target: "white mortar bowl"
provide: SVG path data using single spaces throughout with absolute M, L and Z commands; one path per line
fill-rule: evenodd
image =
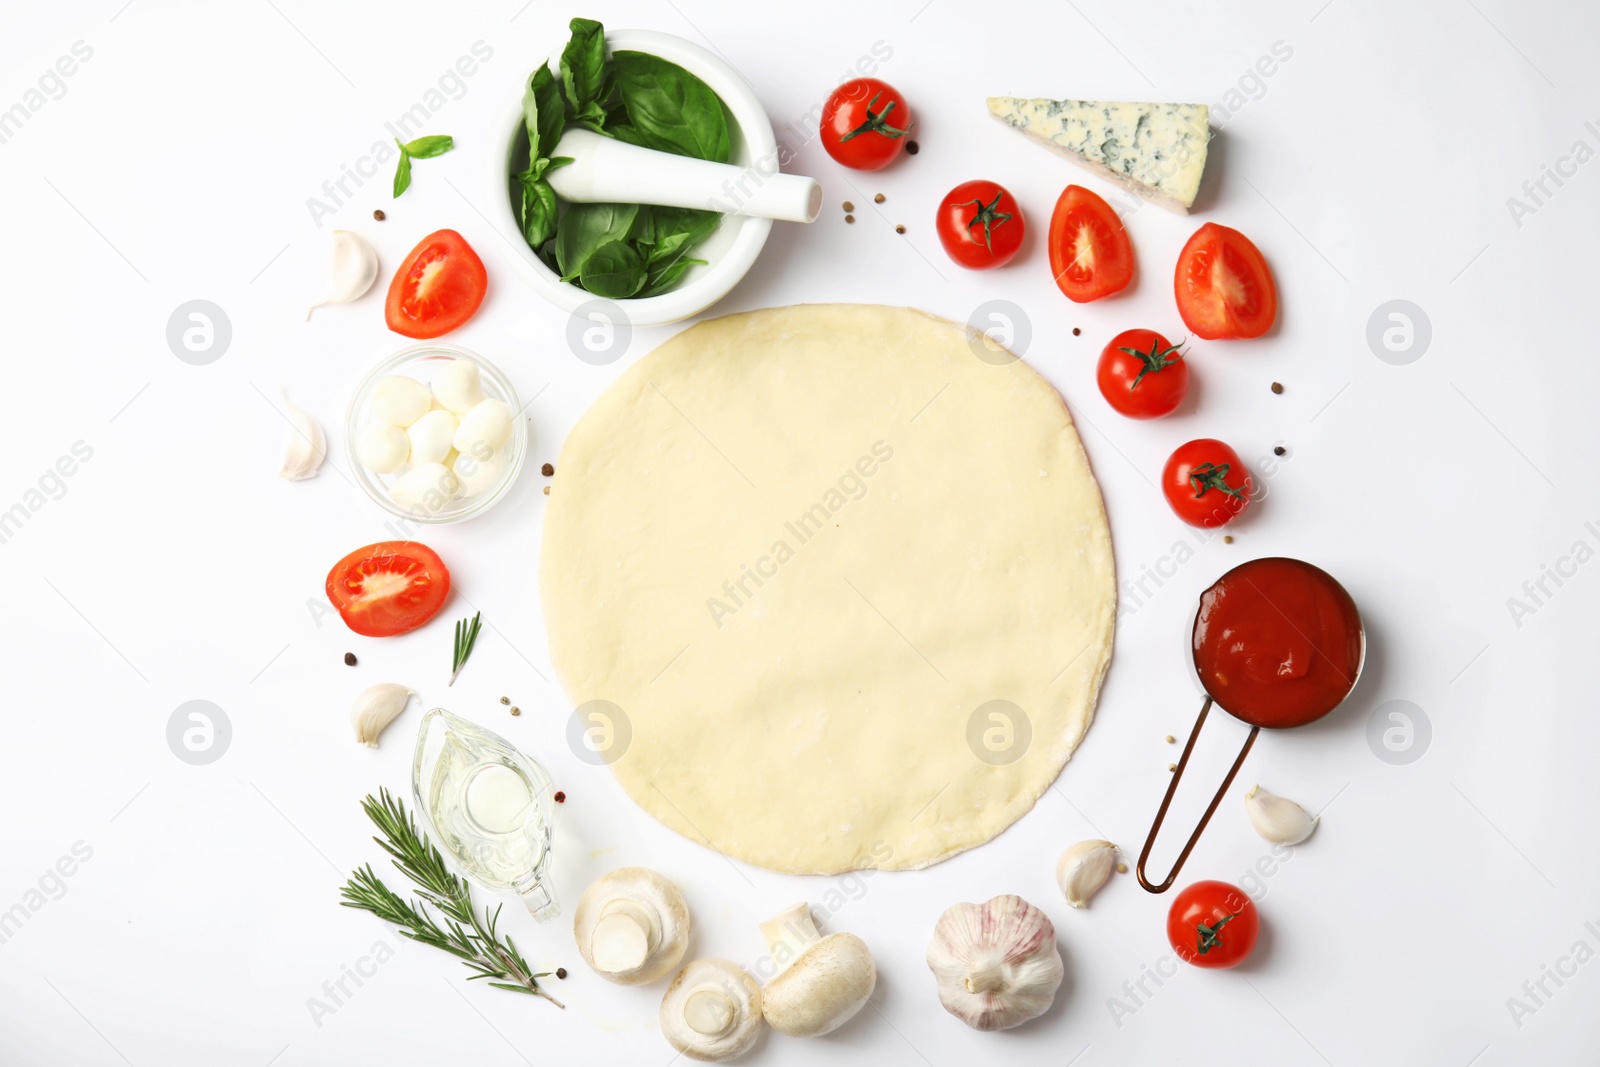
M 631 326 L 660 325 L 679 321 L 707 309 L 733 289 L 753 265 L 771 230 L 773 220 L 726 213 L 716 230 L 691 254 L 708 262 L 690 268 L 675 288 L 658 296 L 604 301 L 619 309 Z M 731 165 L 752 168 L 758 160 L 775 167 L 777 147 L 770 120 L 750 85 L 726 61 L 704 48 L 675 35 L 643 30 L 607 31 L 607 50 L 641 51 L 673 62 L 699 77 L 722 99 L 734 121 L 730 129 Z M 523 239 L 515 204 L 519 191 L 513 176 L 527 167 L 528 145 L 520 97 L 507 108 L 500 130 L 506 146 L 504 154 L 496 154 L 489 192 L 490 218 L 515 247 L 517 272 L 536 292 L 569 314 L 601 298 L 559 278 Z M 559 79 L 560 52 L 548 60 Z

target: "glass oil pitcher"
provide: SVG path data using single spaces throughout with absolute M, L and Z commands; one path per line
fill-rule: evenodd
M 548 877 L 553 809 L 553 783 L 544 768 L 494 733 L 438 707 L 428 712 L 420 725 L 413 769 L 413 793 L 418 807 L 427 813 L 442 851 L 451 856 L 471 881 L 494 892 L 516 892 L 536 920 L 545 922 L 559 915 L 559 906 Z

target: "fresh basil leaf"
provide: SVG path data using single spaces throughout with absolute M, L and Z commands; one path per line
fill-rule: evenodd
M 609 299 L 623 299 L 634 296 L 644 285 L 647 277 L 645 269 L 636 251 L 624 241 L 616 240 L 599 246 L 590 252 L 584 264 L 580 279 L 583 288 L 597 296 Z
M 453 138 L 448 135 L 430 135 L 418 138 L 401 146 L 403 151 L 412 158 L 421 159 L 433 158 L 453 150 Z
M 530 145 L 530 160 L 549 156 L 559 141 L 565 125 L 565 115 L 561 97 L 561 89 L 549 67 L 546 63 L 532 73 L 523 98 L 523 112 Z
M 697 244 L 715 230 L 720 222 L 722 216 L 714 211 L 698 209 L 673 207 L 657 207 L 652 210 L 656 238 L 659 242 L 665 235 L 681 232 L 688 233 L 691 237 L 690 244 Z
M 646 285 L 637 295 L 641 297 L 653 296 L 672 288 L 692 266 L 705 264 L 706 260 L 682 258 L 678 259 L 658 269 L 648 270 Z
M 566 279 L 583 274 L 588 259 L 595 250 L 609 243 L 625 241 L 641 208 L 633 204 L 599 203 L 569 204 L 562 216 L 556 234 L 555 254 L 561 275 Z
M 625 122 L 619 123 L 608 121 L 604 128 L 597 131 L 629 144 L 637 145 L 643 147 L 653 147 L 637 129 Z
M 647 147 L 726 164 L 731 155 L 727 121 L 720 98 L 703 81 L 681 67 L 659 57 L 640 52 L 618 51 L 611 58 L 618 92 L 629 119 Z
M 525 239 L 532 248 L 539 250 L 555 235 L 557 228 L 557 197 L 547 181 L 540 180 L 522 182 L 521 219 Z
M 604 28 L 602 24 L 591 19 L 573 18 L 568 25 L 572 35 L 562 53 L 562 88 L 567 102 L 569 118 L 587 117 L 592 106 L 603 120 L 604 110 L 599 106 L 600 94 L 606 73 Z
M 393 184 L 393 198 L 398 198 L 408 189 L 411 182 L 411 158 L 404 146 L 396 138 L 396 143 L 399 148 L 399 158 Z

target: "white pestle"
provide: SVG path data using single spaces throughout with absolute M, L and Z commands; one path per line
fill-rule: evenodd
M 743 167 L 711 162 L 640 147 L 580 128 L 566 130 L 551 157 L 570 156 L 574 162 L 547 172 L 546 177 L 557 195 L 570 202 L 620 202 L 712 210 L 755 217 L 809 223 L 815 220 L 821 208 L 822 190 L 816 179 L 775 172 L 766 175 L 756 166 Z

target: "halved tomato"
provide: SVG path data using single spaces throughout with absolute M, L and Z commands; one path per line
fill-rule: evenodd
M 386 298 L 385 319 L 389 329 L 405 336 L 420 339 L 439 337 L 461 326 L 477 311 L 485 296 L 488 278 L 482 261 L 459 233 L 446 229 L 428 235 L 411 251 L 395 274 Z
M 1048 243 L 1051 270 L 1058 286 L 1069 299 L 1081 304 L 1123 291 L 1134 277 L 1135 259 L 1130 240 L 1118 216 L 1100 196 L 1082 187 L 1069 185 L 1060 196 L 1052 214 Z
M 431 549 L 417 542 L 391 541 L 364 546 L 341 559 L 327 575 L 325 588 L 328 597 L 352 632 L 367 636 L 382 637 L 402 634 L 422 626 L 438 613 L 448 597 L 451 585 L 449 573 L 441 558 Z
M 1276 317 L 1277 297 L 1274 280 L 1266 261 L 1254 244 L 1239 231 L 1209 222 L 1193 234 L 1179 255 L 1175 277 L 1176 299 L 1182 320 L 1194 334 L 1205 339 L 1252 338 L 1260 336 L 1270 329 Z

